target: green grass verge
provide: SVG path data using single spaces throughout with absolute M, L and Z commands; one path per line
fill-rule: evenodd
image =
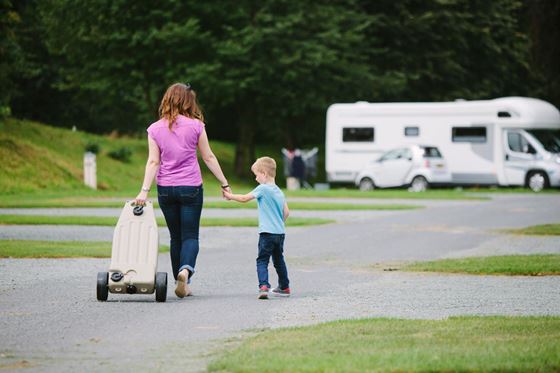
M 424 200 L 487 200 L 490 198 L 483 196 L 471 195 L 462 190 L 450 189 L 436 189 L 418 193 L 409 191 L 405 189 L 376 189 L 372 191 L 364 192 L 356 189 L 339 188 L 320 191 L 322 190 L 309 190 L 287 191 L 285 192 L 288 197 L 310 197 L 333 198 L 360 198 L 383 199 L 401 199 Z
M 46 198 L 19 198 L 4 196 L 0 198 L 0 208 L 79 208 L 98 207 L 100 208 L 123 207 L 124 203 L 124 199 L 114 198 L 68 197 Z M 402 204 L 362 204 L 342 203 L 310 202 L 288 201 L 291 210 L 403 210 L 424 208 L 423 206 Z M 204 201 L 204 208 L 243 209 L 257 208 L 256 202 L 252 201 L 248 203 L 241 203 L 225 201 Z M 154 206 L 158 206 L 157 199 L 153 200 Z
M 7 208 L 73 207 L 122 207 L 125 200 L 135 198 L 137 190 L 111 192 L 110 191 L 74 190 L 62 193 L 45 191 L 38 193 L 27 193 L 7 195 L 0 195 L 0 207 Z M 470 199 L 478 200 L 489 199 L 485 197 L 473 197 L 451 191 L 428 192 L 422 196 L 418 193 L 409 193 L 405 191 L 379 191 L 374 194 L 346 190 L 312 191 L 285 191 L 291 208 L 310 209 L 338 209 L 358 205 L 349 203 L 337 203 L 290 201 L 290 197 L 311 198 L 330 198 L 334 200 L 342 198 L 401 199 L 419 200 L 428 199 L 436 200 L 447 199 Z M 206 200 L 204 204 L 205 208 L 247 208 L 249 205 L 226 201 L 210 201 Z M 394 209 L 418 208 L 418 206 L 405 205 L 401 204 L 383 205 L 369 204 L 368 209 L 375 209 L 392 208 L 386 206 L 394 206 Z M 205 196 L 220 197 L 220 190 L 217 185 L 205 186 Z M 236 193 L 247 193 L 252 189 L 245 187 L 235 189 Z M 153 191 L 150 199 L 157 204 L 157 197 Z
M 0 240 L 0 257 L 5 258 L 65 258 L 84 257 L 103 258 L 111 256 L 111 242 L 83 241 L 47 241 L 25 240 Z M 169 252 L 169 246 L 160 246 L 159 252 Z
M 504 187 L 491 186 L 483 187 L 485 186 L 475 187 L 466 187 L 461 190 L 468 193 L 504 193 L 515 194 L 519 193 L 528 194 L 536 194 L 529 188 L 521 187 L 517 186 L 513 187 L 503 186 Z M 559 188 L 547 188 L 537 193 L 540 194 L 559 194 L 560 190 Z
M 290 210 L 406 210 L 423 208 L 423 206 L 402 204 L 365 204 L 343 203 L 311 202 L 291 201 L 287 200 Z M 226 208 L 224 209 L 233 208 L 233 209 L 240 208 L 257 208 L 257 205 L 255 201 L 243 204 L 229 201 L 210 201 L 204 203 L 204 207 L 211 208 Z
M 50 216 L 28 215 L 0 215 L 0 225 L 73 225 L 96 226 L 115 226 L 118 220 L 118 217 L 80 216 Z M 206 227 L 215 226 L 245 227 L 254 227 L 258 226 L 258 222 L 257 218 L 201 218 L 201 225 Z M 290 218 L 286 222 L 287 226 L 301 226 L 325 224 L 336 222 L 332 219 L 312 218 Z M 157 217 L 156 219 L 159 226 L 166 227 L 165 219 Z
M 513 229 L 503 230 L 502 232 L 513 234 L 526 235 L 560 235 L 560 224 L 547 224 L 543 225 L 537 225 L 519 229 Z
M 503 372 L 533 371 L 538 372 L 556 372 L 560 370 L 560 317 L 454 317 L 444 320 L 417 320 L 371 319 L 339 321 L 304 327 L 271 330 L 247 339 L 238 347 L 209 364 L 208 370 L 212 372 L 422 372 Z
M 433 272 L 462 273 L 480 275 L 523 275 L 528 276 L 551 275 L 560 275 L 560 254 L 548 254 L 546 255 L 514 255 L 502 256 L 474 257 L 455 259 L 450 259 L 422 262 L 417 262 L 403 267 L 402 270 L 411 271 Z

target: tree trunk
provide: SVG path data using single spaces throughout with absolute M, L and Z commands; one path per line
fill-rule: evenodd
M 154 101 L 151 90 L 151 86 L 148 73 L 144 71 L 144 84 L 142 84 L 142 88 L 144 96 L 144 101 L 150 114 L 150 116 L 154 116 L 154 118 L 159 118 L 159 107 Z
M 238 137 L 236 148 L 234 166 L 234 172 L 237 177 L 251 177 L 252 175 L 250 168 L 255 159 L 255 123 L 254 125 L 255 117 L 249 114 L 250 115 L 243 115 L 240 119 Z

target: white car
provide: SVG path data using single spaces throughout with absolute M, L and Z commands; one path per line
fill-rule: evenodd
M 396 148 L 385 153 L 378 159 L 372 162 L 359 172 L 355 180 L 355 184 L 363 191 L 373 190 L 376 187 L 383 188 L 405 186 L 410 186 L 409 191 L 423 191 L 427 189 L 430 184 L 445 184 L 451 182 L 451 176 L 446 163 L 437 147 L 433 146 L 414 145 L 404 147 Z

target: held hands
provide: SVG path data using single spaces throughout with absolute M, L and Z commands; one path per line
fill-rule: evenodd
M 230 186 L 228 184 L 226 187 L 222 186 L 222 195 L 226 200 L 230 200 L 231 199 L 232 191 Z

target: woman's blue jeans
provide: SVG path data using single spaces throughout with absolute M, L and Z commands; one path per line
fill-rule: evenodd
M 203 186 L 162 186 L 158 185 L 158 202 L 166 221 L 170 234 L 170 253 L 173 275 L 176 280 L 178 273 L 184 269 L 188 269 L 190 273 L 189 278 L 194 274 L 197 256 L 199 251 L 199 231 L 200 219 L 203 202 Z

